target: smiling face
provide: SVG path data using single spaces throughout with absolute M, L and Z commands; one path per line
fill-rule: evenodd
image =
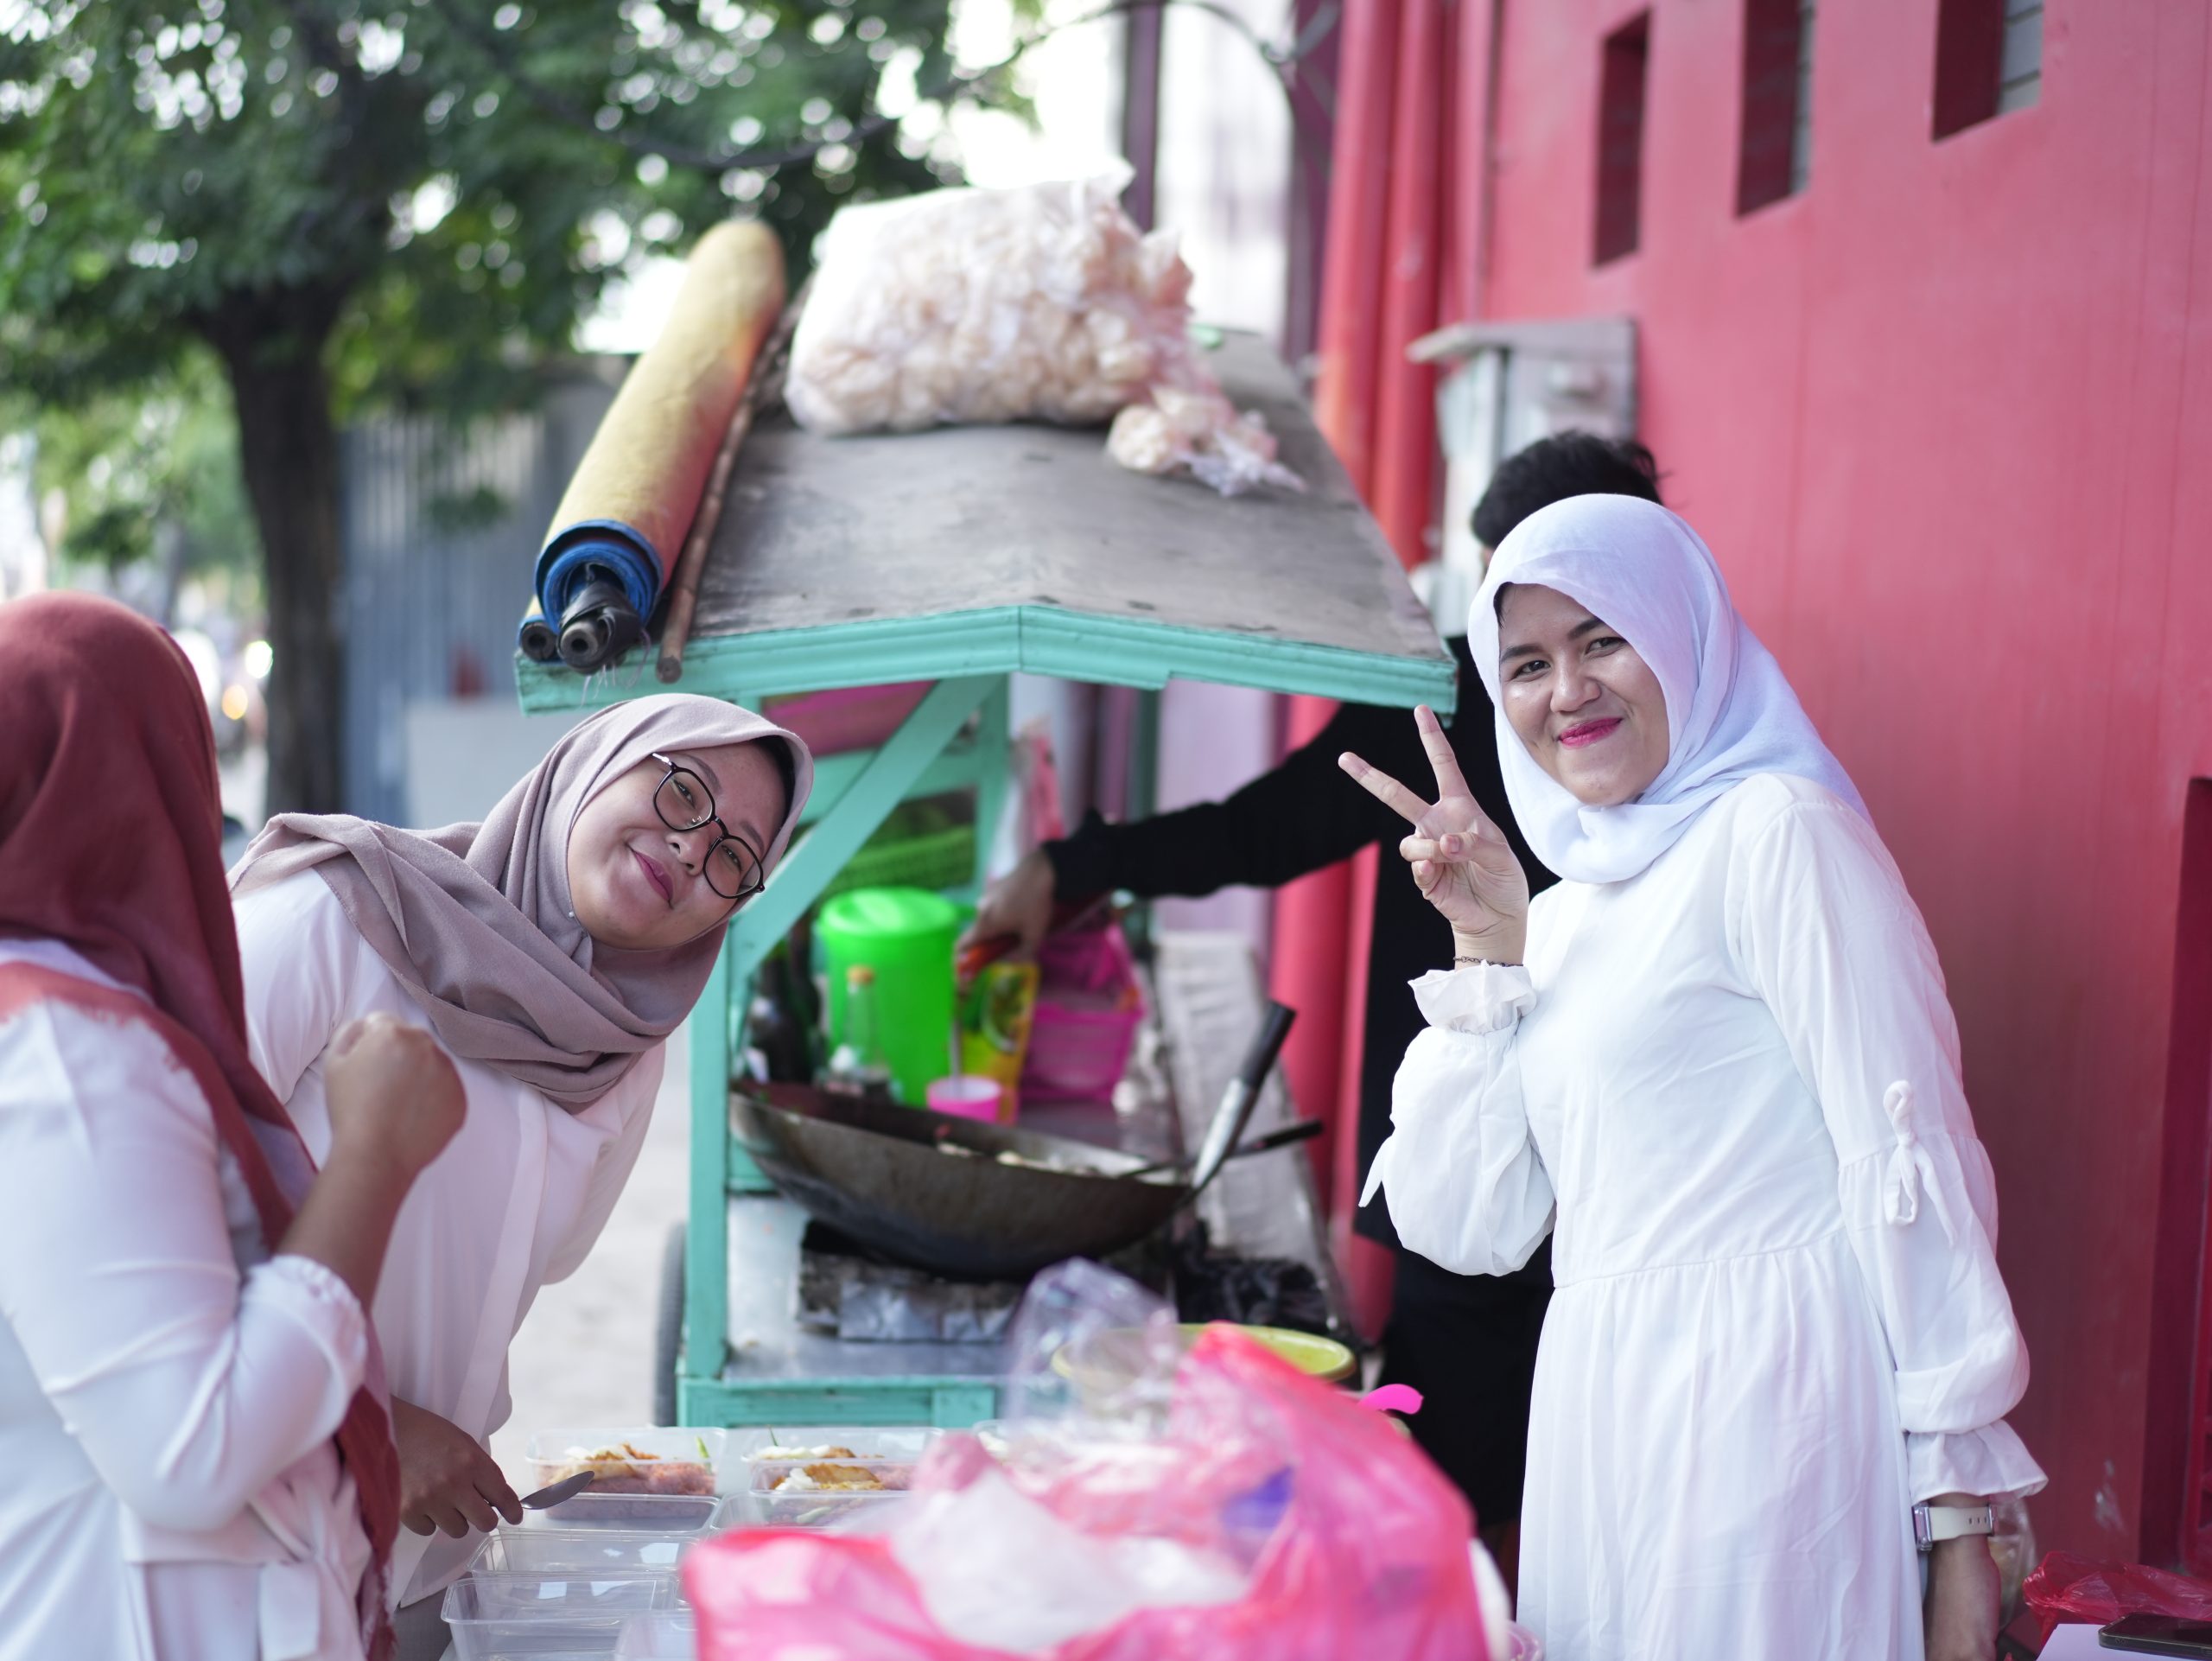
M 727 920 L 738 905 L 710 888 L 702 864 L 722 831 L 711 821 L 689 831 L 671 829 L 655 808 L 655 793 L 669 770 L 658 760 L 646 760 L 620 776 L 588 802 L 575 821 L 567 849 L 568 876 L 575 916 L 596 942 L 623 950 L 668 949 L 685 944 Z M 757 853 L 766 851 L 786 812 L 786 794 L 776 761 L 765 743 L 753 742 L 709 749 L 671 751 L 670 758 L 705 782 L 721 824 Z M 724 889 L 734 886 L 726 876 L 716 875 Z
M 1586 806 L 1611 806 L 1632 800 L 1654 782 L 1668 762 L 1670 743 L 1664 695 L 1655 673 L 1631 646 L 1576 601 L 1548 587 L 1516 583 L 1503 589 L 1499 616 L 1501 702 L 1510 725 L 1537 763 Z

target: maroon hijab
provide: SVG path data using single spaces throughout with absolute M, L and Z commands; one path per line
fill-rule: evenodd
M 0 727 L 0 936 L 60 941 L 153 1006 L 75 977 L 20 966 L 0 970 L 0 1018 L 31 1002 L 57 1001 L 152 1026 L 197 1081 L 254 1200 L 267 1245 L 274 1251 L 293 1215 L 247 1119 L 291 1130 L 289 1117 L 250 1061 L 239 954 L 220 855 L 219 794 L 211 727 L 198 680 L 181 652 L 162 632 L 118 603 L 63 593 L 0 603 L 0 660 L 10 681 Z M 397 1519 L 398 1471 L 386 1411 L 364 1390 L 353 1401 L 334 1440 L 356 1487 L 376 1562 L 361 1601 L 372 1658 L 388 1654 L 392 1641 L 382 1593 Z

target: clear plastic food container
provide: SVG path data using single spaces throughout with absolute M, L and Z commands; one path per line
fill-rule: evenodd
M 695 1532 L 658 1533 L 604 1528 L 502 1527 L 486 1538 L 469 1566 L 470 1573 L 486 1575 L 526 1574 L 550 1577 L 657 1575 L 674 1574 L 683 1548 L 699 1537 Z
M 457 1661 L 512 1661 L 512 1658 L 613 1656 L 632 1618 L 677 1607 L 673 1578 L 594 1578 L 471 1574 L 447 1589 L 442 1608 Z
M 766 1461 L 755 1465 L 750 1499 L 754 1521 L 772 1526 L 817 1527 L 894 1504 L 906 1498 L 914 1467 L 911 1460 L 836 1460 Z
M 715 1494 L 692 1495 L 602 1493 L 588 1489 L 552 1507 L 525 1512 L 524 1528 L 532 1531 L 601 1529 L 627 1532 L 666 1535 L 697 1534 L 708 1529 L 720 1500 Z
M 627 1622 L 615 1652 L 619 1661 L 696 1661 L 697 1644 L 696 1618 L 687 1610 L 632 1617 Z
M 634 1428 L 553 1429 L 534 1433 L 526 1449 L 531 1491 L 550 1486 L 589 1466 L 596 1473 L 590 1492 L 598 1495 L 619 1494 L 712 1496 L 735 1485 L 716 1480 L 727 1454 L 728 1433 L 719 1429 Z

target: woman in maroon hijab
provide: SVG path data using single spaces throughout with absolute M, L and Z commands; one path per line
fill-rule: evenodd
M 376 1658 L 390 1650 L 382 1584 L 396 1525 L 397 1479 L 378 1360 L 366 1318 L 393 1219 L 416 1173 L 454 1135 L 464 1110 L 454 1071 L 427 1035 L 387 1020 L 359 1023 L 341 1039 L 330 1072 L 334 1143 L 320 1174 L 248 1057 L 238 951 L 219 853 L 219 806 L 211 730 L 194 673 L 168 638 L 120 606 L 84 596 L 52 595 L 0 605 L 0 659 L 9 678 L 0 729 L 0 1629 L 13 1653 L 156 1661 Z

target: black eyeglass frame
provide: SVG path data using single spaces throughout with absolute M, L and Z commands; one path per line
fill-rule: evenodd
M 667 769 L 654 788 L 652 800 L 657 816 L 670 830 L 684 833 L 712 824 L 719 833 L 701 860 L 701 872 L 710 890 L 719 897 L 740 905 L 760 892 L 766 882 L 765 855 L 721 820 L 712 786 L 698 773 L 666 754 L 654 752 L 650 756 Z M 661 793 L 678 773 L 696 786 L 706 802 L 707 811 L 690 824 L 679 824 L 671 818 L 661 805 Z M 725 841 L 741 850 L 750 861 L 751 877 L 737 894 L 726 894 L 713 882 L 711 873 L 714 857 Z

